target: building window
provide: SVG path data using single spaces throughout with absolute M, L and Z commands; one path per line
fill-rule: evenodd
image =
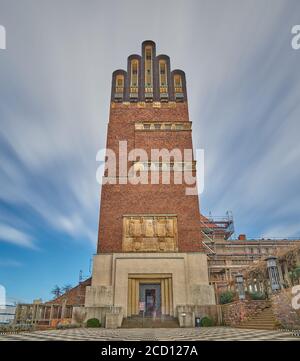
M 166 61 L 162 60 L 160 60 L 159 62 L 159 66 L 160 82 L 160 87 L 166 87 L 167 85 L 167 80 Z
M 131 61 L 131 67 L 130 86 L 130 98 L 132 99 L 136 99 L 138 96 L 138 59 L 137 61 L 136 59 Z
M 115 98 L 117 99 L 121 99 L 123 98 L 124 88 L 124 76 L 120 74 L 116 76 L 115 93 Z
M 137 87 L 138 85 L 138 62 L 137 60 L 133 60 L 131 63 L 131 87 Z
M 178 75 L 178 74 L 174 76 L 174 82 L 175 92 L 182 92 L 182 80 L 181 75 Z
M 168 95 L 168 90 L 167 71 L 167 65 L 165 60 L 160 60 L 159 63 L 159 80 L 160 98 L 162 99 L 166 99 L 167 101 Z
M 116 88 L 123 88 L 124 86 L 124 76 L 122 75 L 117 75 L 116 80 Z
M 145 93 L 146 97 L 153 97 L 153 68 L 152 70 L 153 65 L 152 58 L 153 58 L 152 53 L 152 47 L 150 46 L 146 46 L 145 49 Z
M 152 122 L 136 122 L 135 125 L 135 130 L 145 130 L 145 129 L 154 131 L 155 130 L 159 130 L 166 131 L 164 130 L 173 131 L 179 131 L 190 130 L 191 128 L 191 123 L 187 122 L 181 124 L 177 123 L 177 124 L 172 122 L 164 123 L 154 121 Z
M 183 100 L 184 95 L 183 94 L 182 80 L 182 76 L 178 74 L 177 73 L 174 77 L 174 87 L 175 99 L 179 101 Z

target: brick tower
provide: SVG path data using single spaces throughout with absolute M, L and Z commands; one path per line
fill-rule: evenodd
M 195 188 L 196 163 L 193 158 L 191 124 L 189 120 L 185 75 L 182 70 L 170 70 L 170 58 L 166 55 L 156 55 L 156 47 L 154 41 L 145 41 L 142 45 L 142 55 L 129 55 L 127 63 L 127 70 L 117 70 L 113 73 L 109 121 L 107 139 L 107 160 L 113 158 L 114 169 L 110 168 L 105 171 L 102 185 L 97 253 L 94 258 L 92 285 L 86 289 L 86 309 L 100 312 L 103 319 L 107 306 L 115 307 L 121 315 L 119 319 L 145 312 L 146 315 L 164 315 L 177 316 L 179 306 L 189 305 L 214 304 L 214 291 L 208 283 L 207 256 L 203 252 L 200 222 L 199 201 L 197 192 L 187 191 Z

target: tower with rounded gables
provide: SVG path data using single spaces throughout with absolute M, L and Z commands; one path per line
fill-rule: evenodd
M 214 293 L 208 282 L 207 257 L 203 250 L 200 223 L 199 201 L 196 189 L 196 163 L 194 159 L 192 147 L 192 124 L 189 120 L 185 73 L 180 70 L 171 70 L 169 57 L 165 55 L 156 55 L 156 47 L 154 41 L 145 41 L 142 45 L 142 55 L 129 55 L 127 62 L 127 70 L 116 70 L 113 74 L 107 140 L 107 157 L 115 167 L 108 167 L 104 173 L 101 196 L 98 242 L 97 253 L 94 258 L 92 285 L 86 289 L 86 306 L 88 310 L 97 309 L 102 315 L 106 306 L 116 306 L 125 318 L 143 312 L 147 315 L 168 315 L 177 317 L 179 306 L 190 305 L 215 304 Z

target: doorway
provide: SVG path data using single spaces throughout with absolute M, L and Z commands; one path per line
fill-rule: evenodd
M 153 317 L 162 315 L 161 314 L 161 286 L 158 282 L 158 284 L 146 284 L 140 283 L 139 288 L 139 293 L 140 297 L 139 301 L 144 303 L 144 308 L 145 316 L 151 316 Z
M 167 315 L 174 316 L 173 301 L 173 289 L 172 274 L 129 274 L 128 281 L 127 316 L 129 317 L 135 315 L 145 315 L 154 317 L 156 316 Z

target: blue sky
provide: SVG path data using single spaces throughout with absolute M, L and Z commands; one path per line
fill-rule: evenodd
M 6 288 L 9 296 L 25 302 L 40 297 L 49 299 L 51 288 L 56 284 L 77 283 L 80 269 L 88 276 L 91 255 L 96 251 L 97 229 L 100 191 L 95 176 L 97 167 L 96 158 L 97 150 L 104 147 L 107 127 L 112 71 L 126 66 L 127 55 L 140 52 L 141 41 L 152 38 L 157 44 L 157 52 L 170 55 L 172 68 L 181 68 L 186 72 L 188 89 L 190 118 L 193 123 L 194 148 L 205 148 L 205 189 L 200 201 L 202 212 L 222 215 L 228 210 L 233 211 L 237 233 L 246 233 L 249 237 L 270 236 L 277 237 L 300 236 L 300 147 L 299 143 L 300 125 L 300 52 L 291 48 L 291 27 L 300 23 L 300 2 L 296 0 L 192 1 L 166 1 L 37 0 L 0 0 L 0 24 L 5 26 L 7 34 L 7 50 L 0 50 L 0 281 Z

